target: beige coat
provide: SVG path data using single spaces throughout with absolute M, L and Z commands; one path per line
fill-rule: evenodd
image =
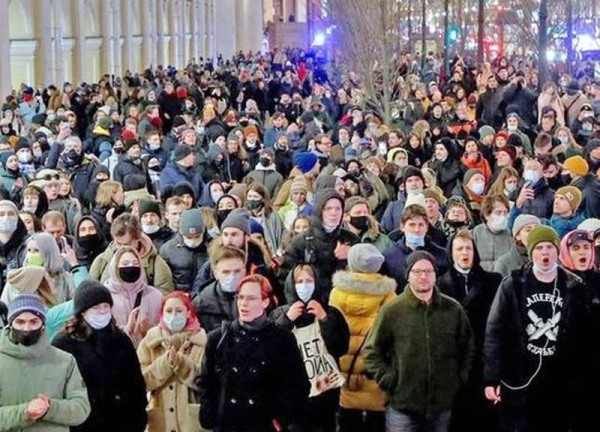
M 193 398 L 192 387 L 203 357 L 207 338 L 204 330 L 194 333 L 180 333 L 172 335 L 158 327 L 152 327 L 141 342 L 137 350 L 147 388 L 151 395 L 148 417 L 148 432 L 198 432 L 202 430 L 199 423 L 199 406 Z M 178 350 L 178 360 L 176 366 L 172 367 L 168 361 L 167 354 L 172 345 Z

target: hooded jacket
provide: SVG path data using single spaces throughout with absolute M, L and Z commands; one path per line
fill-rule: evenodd
M 457 300 L 464 308 L 472 328 L 474 336 L 475 348 L 475 356 L 472 371 L 479 381 L 481 377 L 481 363 L 482 349 L 487 319 L 490 309 L 498 288 L 502 280 L 501 276 L 495 273 L 484 271 L 481 266 L 478 252 L 473 243 L 474 255 L 472 266 L 468 274 L 464 275 L 456 269 L 452 256 L 452 246 L 455 236 L 449 242 L 447 249 L 450 269 L 437 280 L 437 286 L 441 292 Z
M 344 202 L 341 196 L 334 189 L 326 189 L 319 194 L 314 207 L 314 216 L 311 228 L 305 233 L 294 238 L 285 251 L 284 260 L 282 271 L 285 276 L 297 264 L 302 263 L 313 264 L 316 275 L 316 279 L 315 283 L 321 287 L 324 295 L 324 300 L 327 301 L 331 287 L 331 277 L 341 264 L 335 256 L 334 252 L 340 237 L 341 225 L 341 221 L 338 227 L 329 233 L 324 229 L 321 221 L 322 213 L 325 203 L 331 199 L 335 199 L 339 200 L 343 210 Z
M 105 250 L 108 244 L 102 232 L 101 226 L 98 223 L 92 216 L 84 216 L 77 222 L 74 239 L 75 238 L 73 247 L 75 251 L 76 257 L 80 265 L 84 266 L 89 270 L 95 258 Z M 79 228 L 82 222 L 89 221 L 94 224 L 97 234 L 93 236 L 86 236 L 86 239 L 90 239 L 94 241 L 85 240 L 84 242 L 81 242 L 81 238 L 79 234 Z
M 2 430 L 30 432 L 69 432 L 69 427 L 81 425 L 90 413 L 90 403 L 85 385 L 73 356 L 51 346 L 45 334 L 37 343 L 30 347 L 14 344 L 9 338 L 9 328 L 4 328 L 0 336 L 0 407 L 0 423 Z M 25 412 L 30 401 L 38 397 L 40 393 L 46 394 L 51 400 L 51 408 L 42 419 L 34 422 L 27 417 Z
M 342 387 L 340 403 L 341 408 L 383 412 L 385 403 L 385 395 L 374 380 L 370 377 L 365 368 L 365 354 L 362 347 L 372 328 L 376 318 L 382 307 L 396 298 L 396 282 L 391 278 L 375 273 L 370 274 L 346 271 L 337 271 L 332 278 L 333 288 L 330 297 L 330 305 L 340 310 L 349 327 L 350 335 L 349 350 L 340 359 L 340 368 L 347 384 Z
M 246 178 L 246 182 L 251 179 L 262 184 L 269 193 L 269 197 L 275 197 L 279 191 L 283 183 L 283 176 L 277 171 L 274 163 L 266 167 L 262 166 L 259 161 L 254 170 L 249 173 Z
M 138 246 L 138 252 L 142 259 L 143 272 L 149 285 L 153 286 L 164 292 L 172 291 L 174 287 L 172 273 L 169 267 L 159 255 L 151 241 L 146 235 L 142 234 Z M 90 271 L 90 277 L 103 283 L 109 278 L 109 264 L 118 248 L 112 241 L 103 253 L 97 256 L 93 262 Z
M 0 242 L 0 289 L 3 289 L 7 279 L 7 275 L 8 271 L 19 266 L 19 263 L 23 262 L 26 251 L 26 246 L 25 241 L 28 236 L 27 230 L 23 222 L 20 217 L 17 217 L 17 227 L 11 236 L 7 243 Z

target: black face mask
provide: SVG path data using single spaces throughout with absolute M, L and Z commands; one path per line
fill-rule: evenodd
M 217 210 L 216 213 L 217 222 L 219 227 L 220 227 L 230 213 L 231 213 L 232 209 L 227 209 L 225 210 Z
M 40 329 L 28 331 L 18 330 L 11 327 L 10 338 L 13 343 L 25 346 L 31 346 L 37 343 L 40 339 L 43 333 L 44 328 L 43 325 Z
M 120 267 L 118 270 L 120 279 L 121 279 L 125 282 L 130 283 L 134 283 L 140 278 L 141 274 L 141 268 L 132 266 L 133 267 Z
M 261 157 L 259 160 L 261 165 L 264 167 L 267 167 L 271 165 L 271 159 L 267 157 Z
M 78 153 L 74 150 L 71 150 L 65 154 L 65 163 L 69 166 L 73 166 L 79 164 L 83 158 L 83 155 Z
M 350 219 L 350 224 L 356 228 L 361 232 L 366 231 L 369 227 L 369 217 L 367 216 L 351 216 Z
M 118 147 L 113 149 L 116 154 L 120 155 L 125 153 L 125 149 L 123 148 Z
M 250 210 L 257 210 L 263 207 L 264 204 L 262 200 L 247 200 L 247 208 Z
M 79 238 L 78 243 L 80 247 L 86 250 L 91 251 L 95 249 L 100 246 L 101 240 L 101 239 L 99 235 L 87 235 L 89 236 L 84 236 Z

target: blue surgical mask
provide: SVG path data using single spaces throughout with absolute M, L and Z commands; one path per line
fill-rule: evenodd
M 83 315 L 84 319 L 93 329 L 98 330 L 104 329 L 109 324 L 112 319 L 112 314 L 109 312 L 105 313 L 98 314 L 94 313 L 84 313 Z
M 297 294 L 299 298 L 302 302 L 307 303 L 309 302 L 314 292 L 315 288 L 315 284 L 313 283 L 299 283 L 295 285 L 295 289 Z
M 228 275 L 221 280 L 219 281 L 221 286 L 221 288 L 224 292 L 232 294 L 237 292 L 237 288 L 240 281 L 241 281 L 242 277 L 237 275 Z
M 177 333 L 182 331 L 185 327 L 187 323 L 187 318 L 186 314 L 177 314 L 173 315 L 165 315 L 162 320 L 172 333 Z
M 482 195 L 483 195 L 485 188 L 485 183 L 481 182 L 476 183 L 472 184 L 471 184 L 470 188 L 474 194 L 481 196 Z
M 1 233 L 10 234 L 14 233 L 17 227 L 18 223 L 17 218 L 15 217 L 5 216 L 7 217 L 0 218 L 0 231 Z
M 425 236 L 416 235 L 408 232 L 406 232 L 405 235 L 405 241 L 406 245 L 411 246 L 416 248 L 419 247 L 423 247 L 425 244 Z

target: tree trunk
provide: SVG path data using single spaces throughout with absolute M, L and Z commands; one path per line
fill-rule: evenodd
M 477 60 L 479 64 L 482 64 L 484 60 L 484 38 L 485 16 L 485 0 L 478 0 L 478 32 L 477 41 L 478 39 L 477 48 Z
M 539 84 L 538 83 L 539 90 L 548 80 L 549 75 L 548 66 L 548 61 L 546 56 L 548 44 L 548 7 L 547 0 L 541 0 L 539 8 L 539 25 L 538 44 L 539 48 L 538 57 L 538 78 Z

